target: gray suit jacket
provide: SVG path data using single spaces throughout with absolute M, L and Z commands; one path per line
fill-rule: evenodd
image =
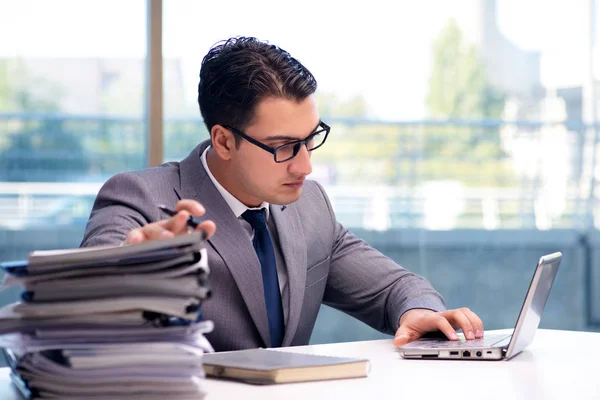
M 200 156 L 209 144 L 208 140 L 195 148 L 189 156 L 180 162 L 172 162 L 153 168 L 116 175 L 106 182 L 97 196 L 81 246 L 120 244 L 129 230 L 163 218 L 156 204 L 174 206 L 179 199 L 195 199 L 205 206 L 207 218 L 213 220 L 217 226 L 216 234 L 208 241 L 208 252 L 211 274 L 209 278 L 214 296 L 202 303 L 203 318 L 214 321 L 215 331 L 206 336 L 217 351 L 242 349 L 269 346 L 270 341 L 260 265 L 252 244 L 242 226 L 216 188 L 203 167 Z M 289 278 L 290 307 L 282 346 L 304 345 L 308 343 L 322 302 L 353 316 L 382 332 L 393 334 L 403 313 L 411 308 L 445 309 L 443 299 L 425 279 L 407 271 L 345 229 L 337 222 L 329 200 L 320 185 L 312 181 L 306 181 L 301 197 L 283 210 L 281 206 L 271 206 L 270 213 L 275 223 Z

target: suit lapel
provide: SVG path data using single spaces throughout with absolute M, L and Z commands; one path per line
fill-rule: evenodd
M 180 198 L 194 199 L 201 203 L 206 209 L 205 217 L 215 222 L 217 229 L 215 234 L 208 241 L 223 260 L 233 277 L 248 309 L 251 317 L 265 344 L 270 344 L 267 313 L 263 290 L 261 267 L 252 244 L 243 228 L 226 202 L 211 181 L 202 164 L 200 156 L 209 143 L 205 141 L 180 163 L 180 187 L 175 189 Z
M 306 280 L 307 256 L 307 248 L 302 227 L 300 218 L 295 207 L 291 205 L 282 210 L 280 206 L 271 206 L 270 210 L 275 223 L 279 238 L 281 249 L 286 265 L 288 275 L 289 301 L 290 306 L 287 324 L 283 341 L 283 346 L 289 346 L 292 341 L 297 329 L 301 314 L 304 297 Z

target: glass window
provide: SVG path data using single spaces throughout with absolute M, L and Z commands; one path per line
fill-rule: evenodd
M 488 328 L 508 327 L 513 324 L 537 257 L 563 248 L 571 239 L 546 231 L 559 228 L 574 231 L 586 225 L 597 209 L 591 183 L 598 157 L 593 157 L 592 111 L 596 108 L 589 62 L 597 53 L 588 51 L 598 34 L 588 29 L 598 10 L 589 10 L 589 3 L 531 1 L 526 3 L 486 0 L 395 2 L 380 0 L 357 3 L 308 0 L 300 4 L 273 0 L 255 1 L 232 0 L 226 3 L 173 0 L 165 2 L 164 19 L 165 97 L 165 160 L 183 159 L 195 145 L 208 137 L 197 108 L 196 93 L 201 59 L 215 42 L 240 34 L 268 40 L 289 51 L 314 73 L 320 85 L 316 95 L 322 119 L 332 128 L 326 144 L 313 154 L 313 177 L 325 186 L 339 221 L 404 266 L 429 278 L 446 298 L 450 306 L 468 305 L 488 318 Z M 352 339 L 361 338 L 362 331 L 326 314 L 316 327 L 313 341 L 347 339 L 342 332 L 353 332 Z M 569 329 L 585 325 L 583 304 L 577 313 L 564 313 L 558 308 L 548 312 L 544 323 Z M 564 283 L 557 281 L 575 302 L 581 287 Z M 506 306 L 492 300 L 497 295 L 509 302 Z M 476 282 L 471 290 L 465 290 L 465 282 Z
M 144 119 L 145 66 L 146 58 L 146 1 L 140 0 L 123 2 L 115 0 L 82 2 L 73 0 L 41 1 L 26 0 L 18 1 L 0 0 L 0 120 L 0 257 L 1 261 L 25 258 L 31 250 L 78 247 L 95 197 L 102 183 L 111 175 L 126 170 L 142 168 L 146 165 L 146 137 Z M 0 294 L 1 305 L 15 294 L 5 291 Z

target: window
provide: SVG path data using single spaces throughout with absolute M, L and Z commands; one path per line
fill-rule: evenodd
M 598 10 L 590 9 L 589 3 L 530 1 L 526 3 L 486 0 L 395 2 L 381 0 L 359 3 L 309 0 L 299 3 L 270 0 L 214 2 L 171 0 L 163 2 L 163 53 L 164 161 L 180 160 L 208 136 L 196 104 L 198 76 L 202 58 L 214 43 L 238 34 L 268 40 L 289 51 L 313 72 L 319 83 L 317 98 L 322 120 L 332 127 L 326 144 L 314 153 L 312 178 L 324 184 L 340 223 L 405 267 L 428 278 L 445 297 L 449 306 L 467 305 L 486 317 L 487 328 L 509 327 L 517 313 L 533 267 L 540 254 L 562 250 L 574 276 L 593 277 L 598 268 L 593 259 L 594 229 L 598 227 L 597 178 L 597 83 L 598 67 L 595 24 Z M 23 258 L 30 250 L 78 247 L 93 199 L 103 181 L 116 173 L 148 166 L 146 64 L 147 3 L 141 0 L 75 1 L 0 0 L 0 38 L 0 65 L 0 260 Z M 600 312 L 588 286 L 583 286 L 587 303 L 581 300 L 582 281 L 561 281 L 560 274 L 556 283 L 561 302 L 551 295 L 542 325 L 574 330 L 600 321 Z M 324 308 L 314 333 L 313 342 L 371 338 L 374 333 Z M 15 294 L 2 292 L 0 304 Z M 471 290 L 464 290 L 465 282 L 475 282 Z M 494 301 L 502 296 L 508 303 Z
M 144 116 L 146 45 L 146 3 L 142 0 L 82 2 L 70 0 L 46 1 L 27 0 L 16 2 L 2 0 L 0 4 L 0 45 L 0 230 L 7 230 L 7 241 L 0 244 L 0 260 L 25 257 L 29 251 L 37 249 L 78 246 L 95 196 L 100 186 L 108 177 L 121 171 L 142 168 L 146 165 L 146 137 Z M 50 227 L 57 235 L 47 235 Z
M 396 2 L 380 0 L 358 3 L 307 1 L 301 3 L 232 0 L 226 3 L 173 0 L 164 3 L 165 121 L 165 161 L 185 158 L 197 144 L 208 137 L 197 108 L 196 93 L 201 59 L 215 42 L 237 35 L 255 36 L 285 48 L 313 72 L 319 83 L 317 98 L 322 118 L 332 129 L 325 145 L 313 154 L 313 177 L 325 186 L 340 222 L 402 265 L 429 278 L 444 295 L 450 306 L 468 304 L 487 318 L 487 328 L 510 326 L 516 317 L 528 279 L 538 257 L 575 242 L 568 236 L 543 231 L 560 228 L 574 231 L 585 225 L 586 215 L 596 210 L 595 197 L 585 190 L 591 180 L 593 145 L 585 112 L 593 102 L 589 97 L 590 79 L 585 70 L 590 35 L 588 3 L 530 1 L 525 5 L 516 2 L 487 0 Z M 335 325 L 335 332 L 353 332 L 353 339 L 372 337 L 326 308 L 312 340 L 346 340 L 342 333 L 334 338 L 330 328 Z M 562 314 L 549 308 L 544 318 L 550 325 L 577 328 L 584 318 L 583 304 L 580 313 Z M 493 302 L 489 294 L 501 291 L 510 304 Z M 565 288 L 575 301 L 581 288 L 575 285 Z M 466 281 L 477 281 L 471 292 L 463 290 Z

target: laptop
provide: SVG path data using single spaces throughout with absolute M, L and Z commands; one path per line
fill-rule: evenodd
M 409 343 L 398 348 L 401 356 L 408 359 L 450 359 L 473 360 L 508 360 L 521 352 L 532 342 L 541 319 L 542 314 L 562 259 L 562 254 L 559 252 L 542 256 L 539 260 L 514 329 L 512 334 L 484 334 L 483 338 L 466 341 L 463 335 L 459 335 L 459 341 L 452 341 L 443 338 L 443 334 L 437 335 L 431 335 Z

